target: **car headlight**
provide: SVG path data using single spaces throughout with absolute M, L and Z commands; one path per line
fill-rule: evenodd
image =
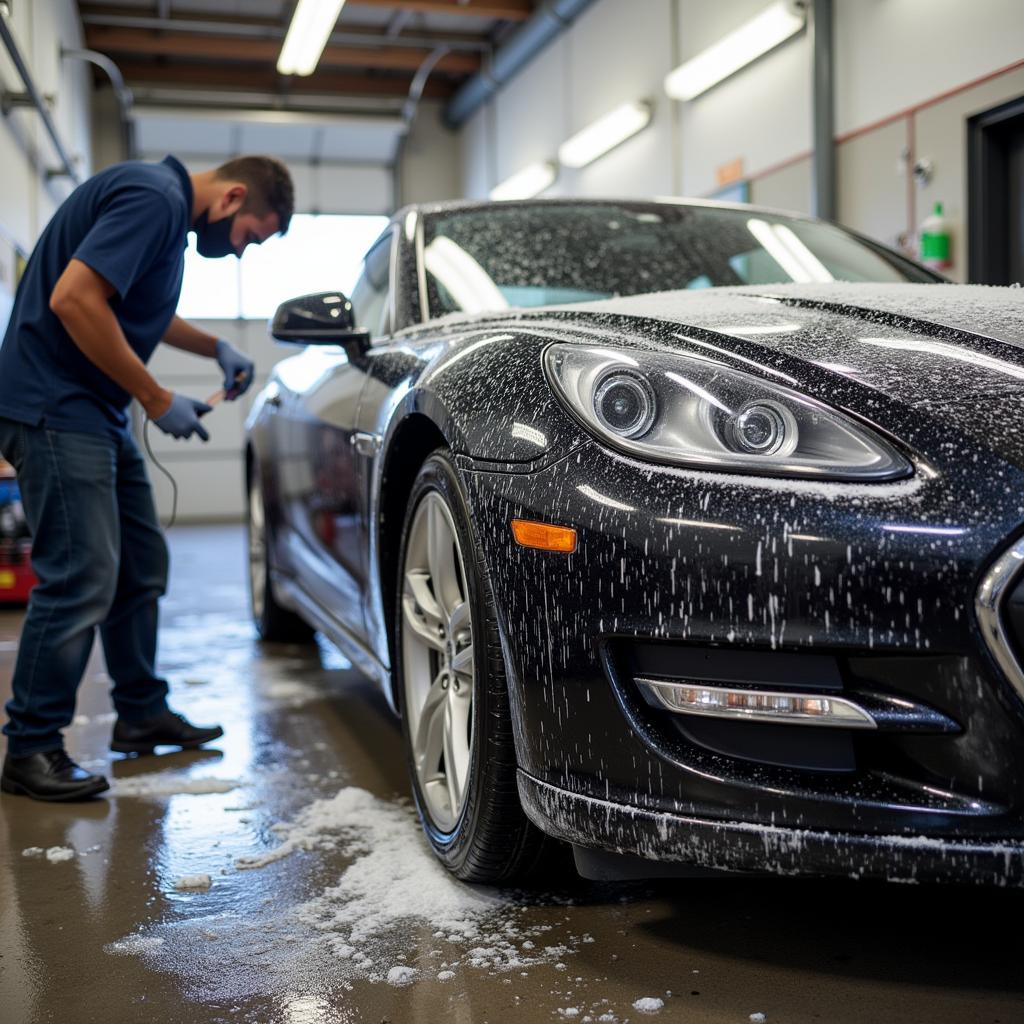
M 582 423 L 602 440 L 634 456 L 653 461 L 727 471 L 844 480 L 889 480 L 912 474 L 911 463 L 884 440 L 849 417 L 791 389 L 697 355 L 623 350 L 555 343 L 544 352 L 546 372 L 556 394 Z

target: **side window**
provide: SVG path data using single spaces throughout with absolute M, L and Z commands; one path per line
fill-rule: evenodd
M 363 271 L 350 296 L 354 308 L 357 326 L 369 330 L 372 337 L 377 337 L 387 328 L 390 261 L 392 233 L 389 231 L 377 241 L 365 258 Z

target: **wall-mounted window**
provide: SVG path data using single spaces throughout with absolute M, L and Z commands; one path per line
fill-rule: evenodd
M 300 214 L 293 217 L 287 235 L 270 239 L 262 245 L 249 247 L 240 261 L 232 257 L 210 260 L 199 256 L 192 243 L 186 251 L 184 279 L 178 312 L 182 317 L 197 319 L 269 318 L 281 302 L 298 295 L 336 289 L 350 295 L 362 268 L 362 259 L 387 224 L 387 217 L 358 215 L 316 215 Z

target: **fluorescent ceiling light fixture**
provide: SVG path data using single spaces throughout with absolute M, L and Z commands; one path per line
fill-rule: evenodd
M 621 105 L 578 132 L 560 146 L 558 152 L 559 162 L 566 167 L 583 168 L 642 130 L 651 122 L 652 106 L 644 100 Z
M 496 201 L 533 198 L 552 185 L 557 176 L 557 166 L 548 160 L 527 166 L 493 188 L 490 193 L 490 199 Z
M 279 74 L 306 76 L 313 74 L 329 38 L 336 24 L 345 0 L 299 0 L 292 18 L 277 64 Z
M 778 2 L 767 8 L 752 20 L 669 73 L 664 80 L 665 91 L 670 97 L 680 100 L 691 100 L 796 34 L 805 26 L 806 13 L 793 2 Z

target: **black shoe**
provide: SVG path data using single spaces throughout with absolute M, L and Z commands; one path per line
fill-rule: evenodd
M 184 749 L 192 749 L 223 736 L 223 730 L 220 726 L 204 727 L 193 726 L 181 715 L 165 709 L 159 716 L 139 722 L 129 722 L 119 718 L 115 724 L 110 750 L 121 753 L 152 754 L 157 746 L 174 746 Z
M 27 796 L 41 801 L 72 801 L 90 798 L 109 789 L 109 783 L 105 777 L 87 772 L 76 764 L 63 749 L 59 749 L 20 757 L 6 756 L 0 781 L 0 788 L 3 792 Z

